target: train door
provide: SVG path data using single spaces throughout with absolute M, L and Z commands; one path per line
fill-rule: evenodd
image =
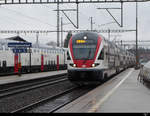
M 44 71 L 44 57 L 42 53 L 41 56 L 41 71 Z
M 107 52 L 106 53 L 107 49 L 107 46 L 104 46 L 104 62 L 106 66 L 107 60 L 107 54 L 106 56 Z
M 59 70 L 59 55 L 57 55 L 57 70 Z
M 19 67 L 18 60 L 19 62 L 18 58 L 18 54 L 16 52 L 14 55 L 14 72 L 17 73 L 18 71 L 18 65 Z
M 105 63 L 108 68 L 109 60 L 109 46 L 108 44 L 105 48 L 107 49 L 104 50 L 105 56 L 104 54 L 105 59 Z

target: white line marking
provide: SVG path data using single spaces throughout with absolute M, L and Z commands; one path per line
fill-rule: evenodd
M 113 89 L 106 94 L 103 98 L 99 100 L 97 104 L 95 104 L 91 109 L 90 108 L 88 112 L 90 113 L 91 112 L 96 112 L 97 110 L 103 102 L 107 100 L 109 96 L 111 96 L 118 87 L 128 78 L 131 73 L 132 73 L 133 69 L 126 75 L 126 77 L 121 80 Z

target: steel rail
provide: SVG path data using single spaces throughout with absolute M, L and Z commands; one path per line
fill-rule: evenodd
M 64 91 L 57 94 L 43 99 L 33 103 L 20 108 L 11 112 L 12 113 L 22 112 L 33 107 L 34 107 L 39 104 L 47 101 L 58 97 L 62 95 L 70 92 L 71 91 L 72 91 L 78 87 L 73 87 L 71 88 L 70 88 Z
M 41 82 L 35 83 L 33 86 L 33 83 L 29 83 L 31 84 L 29 85 L 30 84 L 21 86 L 14 88 L 16 87 L 13 87 L 9 89 L 10 88 L 6 89 L 0 91 L 3 93 L 0 94 L 0 98 L 2 98 L 17 94 L 25 92 L 31 90 L 46 86 L 55 84 L 60 82 L 67 81 L 68 80 L 66 76 L 62 76 L 61 78 L 63 77 L 65 78 L 61 79 L 60 80 L 60 77 L 55 80 L 52 80 L 50 79 L 40 83 Z M 26 88 L 23 88 L 24 87 Z M 17 90 L 14 90 L 15 89 Z

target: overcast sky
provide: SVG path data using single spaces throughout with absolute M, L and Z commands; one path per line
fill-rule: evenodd
M 40 5 L 4 5 L 0 6 L 0 30 L 56 30 L 57 22 L 57 12 L 52 10 L 57 9 L 56 4 L 44 4 Z M 79 29 L 90 29 L 90 19 L 89 17 L 93 16 L 93 22 L 95 23 L 93 26 L 94 29 L 135 29 L 136 25 L 135 14 L 135 3 L 124 3 L 124 26 L 123 28 L 119 28 L 117 24 L 114 23 L 107 25 L 99 27 L 98 25 L 105 24 L 105 23 L 114 22 L 114 21 L 110 15 L 104 10 L 98 10 L 97 8 L 102 7 L 100 8 L 107 7 L 118 7 L 121 5 L 117 3 L 115 4 L 79 4 Z M 139 40 L 149 40 L 150 34 L 150 28 L 149 30 L 150 24 L 150 2 L 147 2 L 143 3 L 139 3 L 139 23 L 138 27 L 139 31 Z M 119 33 L 113 33 L 111 39 L 114 39 L 114 35 L 118 35 L 117 40 L 135 40 L 135 32 L 128 32 L 123 34 Z M 49 41 L 57 41 L 56 34 L 57 33 L 51 33 L 47 34 L 43 34 L 39 35 L 39 39 L 40 43 L 46 43 Z M 34 34 L 20 34 L 20 36 L 31 42 L 35 42 L 36 35 Z M 61 4 L 59 9 L 72 9 L 76 8 L 76 4 Z M 67 15 L 71 18 L 74 23 L 76 23 L 76 12 L 67 12 Z M 111 10 L 111 13 L 116 17 L 119 22 L 120 20 L 120 11 L 118 10 Z M 64 29 L 67 30 L 72 29 L 70 30 L 76 29 L 70 24 L 64 26 Z M 13 36 L 16 34 L 0 34 L 0 38 L 11 37 L 9 36 Z M 61 13 L 60 12 L 60 17 L 63 17 L 64 23 L 69 23 L 69 22 L 65 16 Z M 109 35 L 101 33 L 107 38 L 108 36 Z M 64 39 L 66 35 L 66 33 L 65 32 L 64 35 Z

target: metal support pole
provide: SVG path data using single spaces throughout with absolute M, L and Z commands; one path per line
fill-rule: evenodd
M 79 7 L 78 4 L 80 3 L 77 3 L 77 30 L 79 27 Z
M 136 2 L 136 70 L 138 67 L 139 62 L 138 53 L 138 2 Z
M 21 76 L 21 53 L 19 53 L 19 71 L 18 75 Z
M 90 17 L 91 21 L 91 32 L 93 29 L 93 17 Z
M 59 0 L 57 0 L 57 47 L 59 47 Z
M 39 32 L 36 32 L 36 45 L 37 43 L 36 47 L 39 47 Z
M 110 29 L 108 29 L 108 38 L 110 41 Z
M 121 2 L 121 27 L 123 27 L 123 2 Z
M 122 39 L 121 41 L 121 48 L 122 46 Z
M 63 18 L 61 16 L 61 47 L 63 47 Z
M 30 59 L 29 63 L 30 71 L 31 73 L 31 48 L 29 46 L 29 61 Z

